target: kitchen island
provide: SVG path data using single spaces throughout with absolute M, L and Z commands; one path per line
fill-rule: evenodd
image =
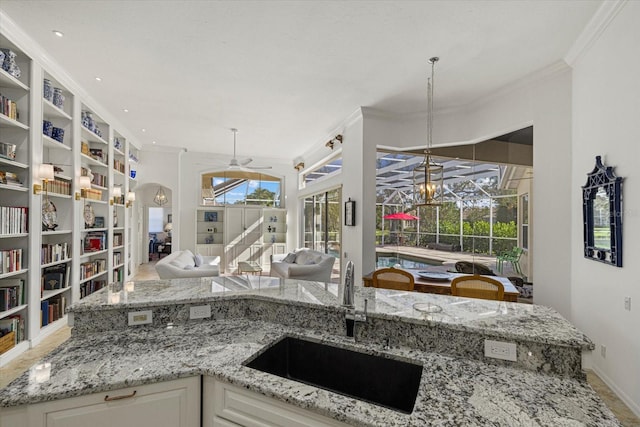
M 44 402 L 191 377 L 203 376 L 302 409 L 331 421 L 361 426 L 424 425 L 556 425 L 618 426 L 618 421 L 584 380 L 580 363 L 582 353 L 590 351 L 594 344 L 553 310 L 539 306 L 358 287 L 356 294 L 356 309 L 361 312 L 367 299 L 367 321 L 357 325 L 356 339 L 345 337 L 345 308 L 340 306 L 341 285 L 252 276 L 248 278 L 226 277 L 128 283 L 123 290 L 105 289 L 84 299 L 69 309 L 73 323 L 72 338 L 0 392 L 0 409 L 14 412 Z M 243 363 L 283 336 L 292 336 L 424 365 L 414 410 L 408 414 L 252 369 Z M 517 343 L 517 356 L 515 362 L 484 357 L 484 339 Z M 129 312 L 152 311 L 151 324 L 127 327 Z M 191 308 L 210 307 L 211 318 L 189 321 Z M 205 417 L 203 425 L 216 425 L 208 415 L 208 399 L 206 386 L 202 398 Z M 416 303 L 439 308 L 430 314 L 413 308 Z M 39 378 L 34 372 L 48 362 L 49 373 Z

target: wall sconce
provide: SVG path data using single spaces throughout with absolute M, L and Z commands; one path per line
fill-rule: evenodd
M 127 208 L 132 206 L 132 205 L 135 200 L 136 196 L 135 197 L 135 192 L 131 191 L 130 190 L 127 194 L 127 201 L 126 206 Z
M 300 162 L 294 165 L 294 169 L 298 171 L 298 172 L 303 169 L 304 169 L 305 165 L 304 162 Z
M 333 150 L 335 144 L 338 143 L 342 144 L 343 138 L 340 134 L 338 135 L 326 143 L 325 146 Z
M 41 194 L 44 186 L 45 192 L 47 191 L 47 183 L 54 180 L 54 166 L 51 164 L 40 164 L 38 171 L 38 179 L 42 180 L 42 184 L 33 184 L 33 194 L 37 195 Z
M 122 187 L 120 186 L 115 186 L 112 190 L 112 198 L 110 201 L 110 205 L 112 205 L 115 203 L 121 203 L 122 191 Z

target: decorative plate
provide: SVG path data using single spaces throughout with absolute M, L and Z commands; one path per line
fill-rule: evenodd
M 89 228 L 94 226 L 95 220 L 95 216 L 92 205 L 88 204 L 85 204 L 83 215 L 84 220 L 85 224 L 85 228 Z
M 44 199 L 42 205 L 42 225 L 43 231 L 47 231 L 54 230 L 58 227 L 57 220 L 57 210 L 54 204 L 48 199 Z
M 425 271 L 420 271 L 419 273 L 418 271 L 418 276 L 426 280 L 437 281 L 448 281 L 451 279 L 451 275 L 448 273 L 431 272 Z

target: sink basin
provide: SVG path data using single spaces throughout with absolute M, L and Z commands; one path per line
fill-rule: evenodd
M 419 365 L 367 354 L 291 337 L 285 337 L 254 358 L 245 363 L 245 366 L 282 377 L 318 387 L 405 413 L 412 413 L 422 374 L 422 366 Z

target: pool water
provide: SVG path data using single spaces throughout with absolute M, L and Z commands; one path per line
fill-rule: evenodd
M 429 267 L 442 265 L 441 261 L 425 258 L 414 257 L 400 254 L 388 254 L 378 253 L 376 257 L 376 264 L 378 268 L 391 267 L 399 263 L 401 267 L 407 269 L 424 269 Z

